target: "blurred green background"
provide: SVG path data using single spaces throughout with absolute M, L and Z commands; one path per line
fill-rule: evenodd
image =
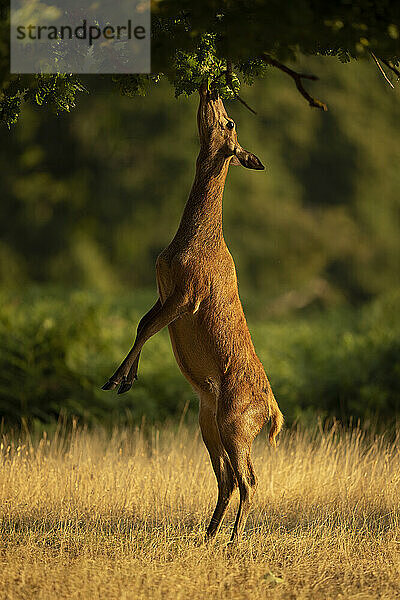
M 145 418 L 158 421 L 179 415 L 186 404 L 196 412 L 196 399 L 174 363 L 165 331 L 145 345 L 135 390 L 120 397 L 98 389 L 128 351 L 138 320 L 156 298 L 154 261 L 173 236 L 191 186 L 198 147 L 195 115 L 197 98 L 175 100 L 168 84 L 158 84 L 148 97 L 131 99 L 118 95 L 106 78 L 86 79 L 89 90 L 73 113 L 57 118 L 48 111 L 27 106 L 15 128 L 0 130 L 0 277 L 1 289 L 0 412 L 9 423 L 25 418 L 50 422 L 62 412 L 77 415 L 86 421 L 138 420 Z M 241 92 L 258 113 L 255 117 L 236 102 L 227 103 L 227 111 L 236 120 L 240 144 L 260 157 L 268 170 L 259 173 L 232 166 L 225 189 L 224 222 L 225 238 L 236 261 L 241 295 L 256 346 L 288 422 L 314 420 L 317 413 L 324 417 L 396 420 L 400 404 L 400 167 L 400 88 L 389 89 L 372 62 L 363 61 L 343 64 L 331 58 L 314 58 L 300 63 L 298 70 L 319 73 L 322 81 L 308 84 L 319 98 L 328 103 L 329 113 L 309 109 L 290 79 L 271 69 L 266 79 Z

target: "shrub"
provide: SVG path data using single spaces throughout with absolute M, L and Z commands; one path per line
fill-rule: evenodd
M 142 292 L 117 298 L 86 291 L 65 291 L 37 288 L 20 293 L 2 291 L 0 311 L 0 412 L 7 422 L 17 422 L 22 418 L 32 421 L 51 422 L 61 414 L 76 416 L 90 424 L 147 420 L 156 421 L 179 417 L 186 404 L 193 415 L 197 412 L 197 401 L 190 387 L 178 370 L 171 350 L 167 331 L 161 332 L 145 345 L 139 369 L 139 378 L 131 392 L 120 396 L 101 391 L 100 387 L 130 348 L 139 318 L 154 301 L 154 294 Z M 275 394 L 289 424 L 298 419 L 305 421 L 315 420 L 316 415 L 346 419 L 382 419 L 386 423 L 395 419 L 400 406 L 400 293 L 392 293 L 359 310 L 351 309 L 328 311 L 308 316 L 292 316 L 269 322 L 249 321 L 257 351 L 263 361 Z

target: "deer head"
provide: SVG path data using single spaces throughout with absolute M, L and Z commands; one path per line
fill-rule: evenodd
M 202 85 L 199 91 L 200 95 L 200 102 L 198 112 L 198 125 L 201 148 L 207 152 L 211 157 L 222 157 L 230 160 L 230 164 L 240 164 L 247 168 L 259 170 L 265 169 L 258 157 L 242 148 L 238 141 L 237 137 L 236 126 L 233 120 L 228 117 L 223 103 L 215 90 L 209 90 L 206 85 Z

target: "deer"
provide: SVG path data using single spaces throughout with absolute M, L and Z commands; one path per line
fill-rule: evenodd
M 200 99 L 197 116 L 200 145 L 193 185 L 177 231 L 171 243 L 159 255 L 156 262 L 156 275 L 159 297 L 154 305 L 140 320 L 133 346 L 121 364 L 102 389 L 111 390 L 118 388 L 118 394 L 127 392 L 137 378 L 140 353 L 147 340 L 163 328 L 168 327 L 172 347 L 178 366 L 199 397 L 199 421 L 202 437 L 209 454 L 218 485 L 218 500 L 205 535 L 205 541 L 212 540 L 219 530 L 234 491 L 239 488 L 239 506 L 230 541 L 232 545 L 241 538 L 257 486 L 257 479 L 251 457 L 252 443 L 267 421 L 271 421 L 269 440 L 272 446 L 276 446 L 276 438 L 283 425 L 283 416 L 278 406 L 262 364 L 255 351 L 239 295 L 235 264 L 223 236 L 223 193 L 229 165 L 239 164 L 248 169 L 263 170 L 264 166 L 257 157 L 240 146 L 234 121 L 228 117 L 222 100 L 215 89 L 203 84 L 199 89 Z

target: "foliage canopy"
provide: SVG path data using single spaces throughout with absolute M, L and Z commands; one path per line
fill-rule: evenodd
M 400 56 L 400 3 L 388 0 L 360 0 L 356 1 L 340 0 L 325 2 L 321 0 L 300 0 L 296 2 L 272 0 L 204 0 L 197 2 L 190 0 L 152 0 L 152 75 L 122 75 L 111 78 L 123 93 L 129 95 L 143 94 L 150 83 L 158 81 L 162 74 L 174 85 L 176 95 L 184 94 L 189 95 L 196 90 L 202 81 L 207 80 L 218 87 L 222 97 L 237 97 L 241 80 L 251 84 L 253 79 L 264 75 L 271 66 L 280 68 L 294 78 L 297 87 L 313 107 L 326 108 L 324 104 L 314 99 L 304 90 L 301 77 L 282 63 L 289 61 L 294 62 L 302 55 L 334 55 L 344 62 L 372 55 L 390 73 L 400 74 L 397 67 Z M 0 8 L 3 16 L 0 27 L 0 119 L 8 126 L 16 122 L 24 101 L 39 105 L 50 104 L 57 112 L 68 111 L 75 106 L 76 96 L 85 89 L 77 77 L 70 75 L 15 76 L 9 74 L 8 25 L 8 0 L 0 0 Z

